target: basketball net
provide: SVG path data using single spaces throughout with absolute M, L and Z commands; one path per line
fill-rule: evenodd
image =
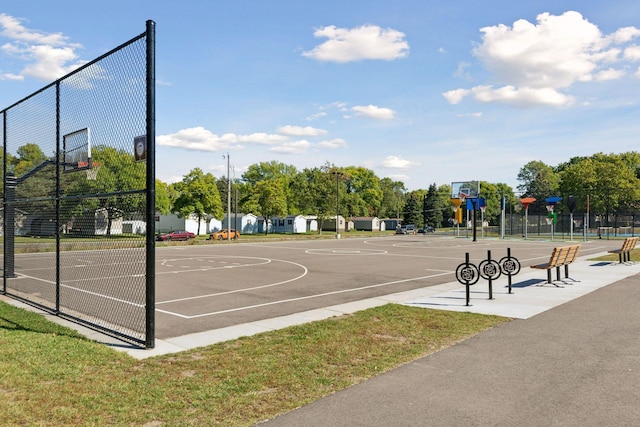
M 546 208 L 548 212 L 553 212 L 554 210 L 555 205 L 551 204 L 547 205 L 546 204 Z
M 92 168 L 86 169 L 85 171 L 87 179 L 88 180 L 97 180 L 97 175 L 100 168 L 100 164 L 94 162 Z

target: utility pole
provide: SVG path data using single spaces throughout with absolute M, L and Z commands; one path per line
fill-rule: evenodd
M 231 190 L 230 167 L 230 158 L 227 152 L 227 240 L 231 240 L 230 232 L 231 230 L 230 224 L 231 216 Z

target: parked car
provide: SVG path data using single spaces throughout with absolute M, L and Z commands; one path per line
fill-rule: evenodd
M 219 231 L 211 233 L 208 239 L 211 240 L 227 240 L 229 235 L 231 237 L 230 238 L 235 240 L 239 238 L 240 234 L 240 232 L 234 229 L 226 230 L 228 229 L 224 229 Z
M 182 230 L 174 231 L 169 233 L 161 234 L 157 237 L 157 240 L 164 241 L 176 241 L 181 240 L 186 241 L 190 239 L 195 238 L 195 234 L 194 233 Z
M 430 233 L 435 232 L 435 228 L 429 225 L 426 226 L 418 230 L 418 233 Z
M 397 227 L 396 230 L 395 234 L 399 234 L 403 235 L 408 233 L 407 232 L 406 228 L 402 227 Z
M 411 224 L 407 224 L 405 227 L 406 231 L 406 234 L 416 234 L 416 229 L 415 225 Z

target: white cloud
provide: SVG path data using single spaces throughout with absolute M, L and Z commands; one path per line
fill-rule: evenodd
M 450 104 L 455 104 L 453 105 L 460 103 L 464 97 L 468 95 L 470 91 L 466 89 L 454 89 L 443 93 L 443 95 L 447 100 Z
M 287 125 L 279 127 L 277 132 L 283 135 L 294 136 L 319 136 L 327 134 L 327 131 L 325 130 L 312 127 L 309 126 L 305 127 Z
M 519 88 L 510 85 L 495 89 L 491 86 L 477 86 L 472 88 L 471 92 L 477 101 L 486 103 L 499 102 L 516 106 L 523 107 L 533 105 L 545 105 L 561 107 L 573 104 L 574 98 L 564 94 L 552 88 L 535 88 L 525 87 Z
M 395 169 L 409 169 L 410 167 L 419 165 L 419 163 L 415 162 L 396 156 L 387 156 L 383 162 L 382 161 L 382 166 L 386 168 Z
M 263 133 L 259 132 L 243 135 L 228 133 L 221 135 L 217 135 L 202 127 L 194 127 L 181 130 L 172 134 L 157 136 L 156 141 L 159 146 L 173 147 L 193 151 L 213 152 L 244 149 L 246 145 L 268 146 L 271 152 L 286 154 L 300 154 L 305 152 L 310 148 L 314 146 L 320 149 L 334 149 L 347 147 L 347 143 L 342 139 L 338 138 L 324 141 L 314 144 L 306 140 L 298 140 L 292 141 L 288 135 Z M 284 133 L 288 132 L 292 136 L 320 136 L 326 134 L 326 131 L 309 127 L 284 126 L 279 128 L 279 132 Z
M 484 115 L 483 114 L 482 112 L 477 112 L 473 113 L 459 114 L 458 117 L 467 117 L 480 118 Z
M 472 52 L 502 86 L 479 85 L 471 89 L 453 89 L 442 94 L 450 104 L 458 104 L 468 95 L 481 102 L 497 102 L 520 106 L 538 105 L 559 106 L 571 105 L 575 98 L 567 93 L 570 87 L 577 82 L 612 80 L 621 78 L 625 72 L 611 68 L 608 64 L 635 57 L 636 52 L 630 46 L 621 59 L 622 49 L 614 44 L 625 43 L 640 35 L 640 30 L 634 27 L 621 28 L 610 36 L 603 36 L 598 27 L 587 20 L 579 12 L 569 11 L 557 16 L 546 13 L 538 15 L 535 25 L 523 19 L 517 21 L 510 27 L 503 24 L 481 28 L 482 41 Z
M 629 47 L 624 50 L 624 58 L 627 60 L 634 62 L 640 61 L 640 46 L 635 45 Z
M 363 116 L 375 119 L 382 120 L 388 120 L 393 118 L 395 114 L 393 110 L 372 105 L 366 106 L 355 106 L 350 109 L 358 116 Z
M 322 141 L 315 145 L 319 148 L 333 149 L 342 148 L 346 148 L 348 145 L 345 140 L 340 138 L 335 139 Z
M 157 136 L 156 141 L 159 146 L 167 146 L 187 149 L 188 150 L 212 152 L 234 148 L 242 148 L 242 144 L 272 145 L 287 142 L 288 138 L 284 136 L 264 133 L 255 133 L 247 135 L 238 135 L 229 133 L 219 136 L 202 127 L 195 127 L 181 130 L 173 134 Z
M 406 57 L 409 52 L 409 45 L 405 38 L 405 33 L 392 29 L 385 29 L 371 24 L 350 29 L 328 26 L 317 29 L 314 33 L 315 38 L 327 38 L 328 40 L 309 51 L 303 52 L 303 56 L 322 61 L 336 62 L 343 63 L 362 60 L 393 60 Z
M 300 154 L 306 152 L 311 145 L 310 141 L 302 140 L 294 141 L 286 142 L 276 147 L 271 148 L 269 151 L 278 153 L 283 154 Z
M 609 37 L 613 39 L 613 43 L 624 43 L 628 42 L 637 37 L 640 37 L 640 29 L 630 26 L 628 27 L 624 27 L 619 29 Z
M 6 73 L 4 74 L 0 74 L 0 80 L 15 80 L 17 81 L 24 80 L 24 76 L 10 73 Z
M 595 80 L 599 81 L 603 81 L 614 80 L 621 78 L 625 73 L 623 70 L 619 70 L 611 68 L 609 68 L 609 69 L 598 72 L 595 76 Z
M 325 112 L 318 112 L 307 117 L 306 120 L 308 121 L 312 121 L 326 116 L 328 114 Z
M 19 73 L 9 73 L 3 74 L 3 79 L 21 80 L 16 76 L 28 76 L 47 81 L 56 79 L 72 71 L 87 62 L 79 60 L 75 51 L 83 46 L 79 44 L 69 42 L 67 37 L 60 33 L 48 34 L 29 29 L 23 26 L 18 18 L 2 13 L 0 17 L 0 37 L 11 40 L 0 47 L 1 53 L 18 59 L 26 64 Z
M 392 175 L 387 175 L 387 177 L 394 181 L 398 181 L 406 183 L 408 181 L 410 181 L 410 177 L 408 175 L 402 174 L 390 174 Z
M 453 75 L 458 78 L 462 78 L 470 80 L 471 76 L 468 71 L 466 71 L 471 65 L 470 63 L 466 62 L 460 62 L 458 65 L 456 70 Z

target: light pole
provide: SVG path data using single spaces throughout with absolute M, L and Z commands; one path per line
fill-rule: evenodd
M 335 222 L 336 228 L 336 236 L 335 234 L 336 239 L 340 239 L 339 226 L 339 177 L 342 176 L 342 173 L 336 170 L 332 171 L 332 172 L 336 177 L 336 218 Z

